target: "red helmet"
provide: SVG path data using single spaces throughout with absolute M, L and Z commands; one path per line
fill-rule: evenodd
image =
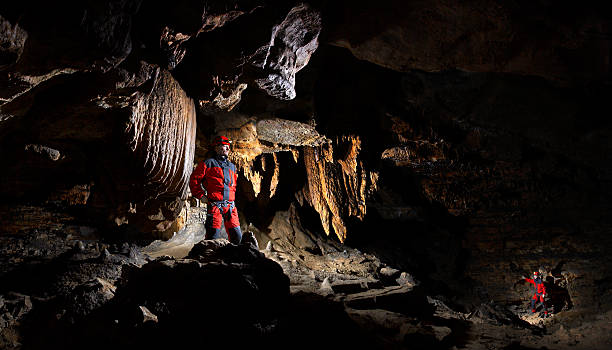
M 533 271 L 533 275 L 537 277 L 539 276 L 539 272 L 535 271 L 534 273 Z
M 227 137 L 223 136 L 217 136 L 213 139 L 212 146 L 223 145 L 231 145 L 232 142 Z

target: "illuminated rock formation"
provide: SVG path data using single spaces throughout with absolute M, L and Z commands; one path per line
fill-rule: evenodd
M 352 216 L 362 220 L 366 212 L 366 195 L 369 186 L 376 185 L 369 182 L 370 179 L 367 172 L 358 158 L 362 143 L 358 137 L 348 136 L 339 140 L 334 148 L 330 143 L 315 147 L 308 147 L 304 149 L 304 161 L 307 174 L 307 184 L 302 192 L 306 201 L 319 213 L 324 230 L 329 235 L 333 231 L 338 238 L 342 242 L 347 238 L 345 219 Z

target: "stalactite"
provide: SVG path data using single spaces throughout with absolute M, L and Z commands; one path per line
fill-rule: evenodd
M 307 183 L 303 191 L 305 199 L 319 214 L 325 233 L 329 235 L 333 231 L 342 243 L 346 239 L 347 231 L 345 220 L 351 216 L 362 220 L 366 213 L 366 196 L 368 185 L 368 175 L 358 158 L 361 147 L 361 139 L 356 136 L 344 136 L 336 141 L 336 154 L 332 144 L 328 143 L 317 147 L 304 147 L 304 161 L 307 174 Z M 337 153 L 340 148 L 344 150 L 341 155 Z

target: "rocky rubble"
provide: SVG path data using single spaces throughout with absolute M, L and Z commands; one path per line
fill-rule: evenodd
M 6 349 L 59 347 L 68 348 L 94 347 L 99 348 L 145 344 L 157 348 L 179 344 L 190 345 L 257 343 L 269 338 L 275 334 L 289 296 L 288 280 L 279 266 L 249 245 L 235 246 L 225 240 L 197 243 L 187 258 L 178 259 L 165 256 L 155 260 L 142 253 L 138 245 L 110 245 L 78 241 L 56 257 L 11 264 L 12 269 L 0 275 L 0 344 Z M 244 337 L 232 338 L 234 329 L 226 326 L 231 323 L 239 328 Z M 166 334 L 186 334 L 181 338 L 170 337 Z
M 599 331 L 611 321 L 609 313 L 593 318 L 585 317 L 571 309 L 544 318 L 542 313 L 531 314 L 528 309 L 484 300 L 470 305 L 440 289 L 429 280 L 421 281 L 410 273 L 388 265 L 375 256 L 330 240 L 315 239 L 310 232 L 293 229 L 293 237 L 282 233 L 287 226 L 273 224 L 279 232 L 256 233 L 262 245 L 261 252 L 249 244 L 235 246 L 224 239 L 197 242 L 203 237 L 188 231 L 202 229 L 201 208 L 192 206 L 185 231 L 177 233 L 175 241 L 167 245 L 156 242 L 147 246 L 63 237 L 39 232 L 32 235 L 30 243 L 10 237 L 3 237 L 3 271 L 0 275 L 0 343 L 6 349 L 62 347 L 70 348 L 144 345 L 153 348 L 173 346 L 211 345 L 242 346 L 259 344 L 274 348 L 286 347 L 305 332 L 318 335 L 301 341 L 296 347 L 306 349 L 319 345 L 321 337 L 330 337 L 326 344 L 332 346 L 365 344 L 373 349 L 452 348 L 480 349 L 484 347 L 581 348 L 603 349 L 609 345 Z M 50 251 L 46 256 L 23 254 L 33 244 Z M 319 248 L 308 251 L 295 246 L 309 241 Z M 235 338 L 233 328 L 227 328 L 228 323 L 238 326 L 245 337 Z M 178 339 L 167 334 L 182 334 Z
M 356 250 L 325 254 L 314 259 L 319 260 L 322 266 L 333 264 L 339 268 L 350 262 L 353 270 L 342 273 L 311 269 L 312 262 L 269 248 L 263 251 L 267 256 L 279 263 L 290 278 L 292 295 L 295 300 L 306 303 L 314 302 L 312 295 L 319 295 L 329 302 L 340 305 L 352 324 L 367 334 L 374 348 L 396 349 L 423 348 L 445 349 L 454 347 L 470 349 L 520 347 L 526 348 L 583 349 L 605 349 L 610 346 L 610 338 L 598 332 L 598 327 L 607 327 L 609 313 L 595 318 L 586 318 L 579 321 L 569 321 L 573 317 L 581 317 L 570 313 L 554 314 L 546 318 L 542 311 L 534 314 L 526 307 L 515 307 L 494 302 L 483 302 L 469 307 L 470 311 L 461 311 L 466 305 L 449 306 L 449 297 L 442 295 L 428 295 L 432 291 L 407 273 L 392 268 L 378 262 L 374 269 L 363 263 L 369 256 Z M 389 271 L 395 271 L 396 280 L 389 279 Z

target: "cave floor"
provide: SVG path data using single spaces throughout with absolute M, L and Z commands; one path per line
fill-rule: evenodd
M 522 307 L 500 305 L 492 301 L 480 304 L 468 312 L 458 311 L 445 302 L 446 296 L 434 294 L 409 274 L 381 264 L 376 257 L 353 249 L 346 249 L 340 252 L 314 256 L 297 255 L 271 250 L 263 250 L 267 257 L 279 263 L 290 278 L 292 295 L 297 295 L 310 293 L 319 295 L 342 305 L 352 321 L 359 325 L 364 331 L 375 335 L 380 342 L 391 348 L 409 348 L 414 345 L 435 348 L 499 349 L 542 349 L 609 349 L 612 343 L 609 333 L 612 328 L 612 311 L 598 316 L 594 319 L 571 310 L 545 316 L 540 307 L 535 314 L 528 309 L 528 299 Z
M 323 245 L 320 255 L 298 248 L 290 241 L 276 238 L 259 247 L 266 257 L 278 263 L 290 280 L 291 295 L 299 303 L 317 303 L 323 300 L 341 305 L 344 312 L 352 322 L 375 338 L 375 342 L 385 348 L 406 348 L 420 345 L 436 348 L 494 349 L 503 348 L 589 349 L 608 348 L 612 344 L 612 340 L 606 337 L 606 331 L 612 330 L 612 311 L 587 321 L 585 316 L 569 311 L 545 315 L 540 306 L 535 314 L 529 310 L 527 298 L 524 306 L 500 305 L 493 302 L 483 303 L 470 311 L 462 312 L 447 305 L 445 296 L 433 294 L 408 273 L 385 265 L 376 256 L 333 242 L 318 242 Z M 167 255 L 177 258 L 185 257 L 193 245 L 204 238 L 203 217 L 202 208 L 192 208 L 192 216 L 183 230 L 167 241 L 156 241 L 143 248 L 144 253 L 154 258 Z M 311 315 L 314 321 L 319 315 Z
M 293 322 L 299 323 L 303 332 L 330 332 L 336 334 L 334 330 L 356 329 L 378 348 L 403 349 L 407 348 L 474 349 L 611 349 L 612 312 L 598 315 L 589 315 L 572 310 L 560 312 L 544 319 L 541 312 L 533 314 L 527 309 L 528 299 L 523 307 L 484 302 L 468 311 L 452 302 L 442 293 L 438 294 L 424 282 L 418 281 L 410 273 L 387 266 L 374 255 L 332 242 L 317 254 L 296 248 L 291 242 L 275 239 L 260 247 L 260 252 L 280 265 L 290 281 L 291 307 L 300 312 Z M 108 244 L 91 237 L 84 237 L 34 230 L 26 235 L 0 235 L 0 282 L 0 348 L 20 349 L 20 320 L 31 311 L 36 304 L 93 282 L 101 290 L 112 291 L 120 275 L 120 264 L 140 266 L 159 258 L 184 258 L 195 244 L 203 239 L 203 220 L 205 216 L 197 207 L 184 228 L 168 241 L 155 241 L 145 246 L 133 244 Z M 334 320 L 335 324 L 325 323 L 321 319 Z M 51 278 L 55 282 L 45 284 Z

